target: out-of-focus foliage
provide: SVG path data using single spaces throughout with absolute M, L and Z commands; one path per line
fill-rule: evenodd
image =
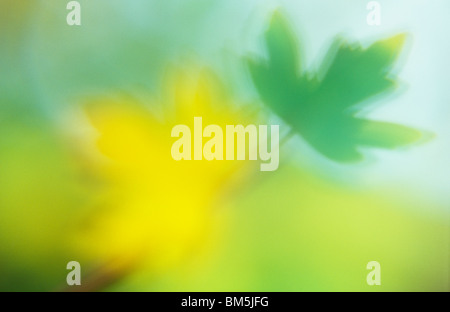
M 268 8 L 264 1 L 156 0 L 82 0 L 82 27 L 71 27 L 66 24 L 66 1 L 28 0 L 0 0 L 0 216 L 0 291 L 73 290 L 66 285 L 67 263 L 74 260 L 81 262 L 82 290 L 227 291 L 370 290 L 448 290 L 448 226 L 446 210 L 434 202 L 431 195 L 421 190 L 412 196 L 409 188 L 392 184 L 385 172 L 380 173 L 386 186 L 370 188 L 350 178 L 309 169 L 301 153 L 291 155 L 290 144 L 282 146 L 280 168 L 274 172 L 260 172 L 256 163 L 217 161 L 172 161 L 170 129 L 177 124 L 192 126 L 194 116 L 203 116 L 203 124 L 272 124 L 252 114 L 262 106 L 241 105 L 246 95 L 254 95 L 253 86 L 240 74 L 249 71 L 240 61 L 259 31 L 260 23 Z M 392 148 L 415 141 L 421 133 L 407 127 L 362 119 L 363 107 L 394 90 L 397 84 L 394 65 L 398 62 L 405 35 L 377 42 L 367 48 L 339 39 L 332 47 L 317 73 L 306 73 L 300 48 L 310 48 L 310 40 L 299 44 L 284 18 L 275 14 L 266 36 L 268 60 L 249 59 L 249 66 L 261 99 L 294 130 L 327 157 L 341 161 L 359 160 L 359 146 Z M 377 259 L 382 265 L 382 287 L 373 289 L 365 284 L 366 262 Z M 189 68 L 163 76 L 170 64 L 188 64 L 187 59 L 197 59 L 207 71 Z M 326 38 L 314 26 L 310 33 L 316 44 Z M 421 90 L 428 100 L 430 85 L 419 85 Z M 309 9 L 315 2 L 297 1 L 302 8 Z M 428 182 L 429 178 L 408 174 L 407 178 Z M 241 97 L 227 86 L 239 83 Z M 240 78 L 230 83 L 227 69 Z M 419 55 L 435 48 L 422 46 Z M 412 112 L 405 110 L 405 120 L 411 120 Z M 409 76 L 417 70 L 416 64 L 411 64 Z M 423 164 L 435 159 L 434 155 L 424 159 Z
M 125 97 L 91 100 L 85 107 L 89 120 L 98 132 L 98 150 L 106 159 L 97 174 L 105 181 L 98 191 L 98 197 L 91 215 L 74 235 L 73 240 L 81 242 L 81 253 L 88 255 L 92 262 L 101 265 L 112 265 L 116 271 L 127 271 L 138 267 L 160 272 L 179 264 L 190 254 L 199 250 L 208 239 L 213 228 L 217 226 L 214 218 L 217 202 L 225 201 L 224 192 L 233 185 L 230 176 L 250 162 L 214 161 L 201 160 L 176 162 L 171 155 L 171 144 L 178 139 L 169 137 L 173 125 L 184 124 L 193 129 L 194 116 L 202 116 L 204 125 L 213 124 L 224 126 L 231 123 L 248 124 L 255 121 L 227 93 L 215 76 L 206 70 L 178 70 L 167 78 L 162 97 L 155 103 L 143 105 L 136 101 Z
M 0 36 L 2 44 L 0 46 L 0 290 L 10 291 L 21 290 L 52 290 L 64 284 L 66 272 L 61 264 L 70 261 L 67 243 L 72 224 L 80 215 L 86 194 L 86 187 L 83 183 L 76 157 L 67 143 L 67 138 L 57 130 L 57 126 L 50 117 L 42 108 L 42 104 L 31 78 L 25 50 L 28 26 L 36 4 L 34 1 L 8 1 L 0 1 Z M 61 270 L 54 269 L 61 266 Z
M 248 63 L 253 80 L 263 101 L 295 131 L 300 134 L 314 147 L 325 156 L 338 161 L 351 161 L 360 160 L 362 156 L 358 148 L 362 146 L 392 148 L 412 143 L 418 140 L 421 135 L 419 131 L 392 123 L 369 120 L 360 117 L 361 110 L 377 95 L 392 91 L 396 85 L 393 67 L 405 40 L 405 35 L 401 34 L 385 40 L 379 41 L 364 49 L 358 44 L 352 44 L 338 38 L 328 52 L 318 73 L 306 72 L 302 63 L 297 40 L 284 17 L 279 13 L 275 13 L 265 36 L 268 54 L 268 60 L 256 60 L 250 59 Z
M 220 218 L 228 220 L 220 239 L 216 239 L 217 248 L 186 260 L 182 266 L 176 267 L 164 274 L 152 276 L 152 283 L 148 283 L 149 278 L 136 273 L 127 281 L 113 286 L 111 290 L 131 291 L 136 288 L 151 291 L 395 291 L 446 290 L 448 278 L 446 274 L 448 243 L 446 236 L 448 232 L 448 220 L 435 216 L 416 212 L 430 208 L 430 203 L 404 194 L 388 195 L 383 188 L 361 189 L 346 186 L 298 166 L 295 158 L 297 154 L 273 174 L 254 180 L 251 188 L 235 197 L 220 209 Z M 381 286 L 368 286 L 365 279 L 368 272 L 365 264 L 375 259 L 381 263 Z M 432 258 L 433 266 L 428 262 Z

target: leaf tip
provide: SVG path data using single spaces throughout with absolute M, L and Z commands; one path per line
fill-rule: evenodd
M 388 50 L 397 52 L 401 51 L 405 44 L 408 38 L 408 34 L 406 33 L 402 33 L 395 35 L 383 41 L 382 40 L 382 45 Z

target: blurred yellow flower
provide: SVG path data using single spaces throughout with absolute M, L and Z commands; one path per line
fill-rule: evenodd
M 187 72 L 178 71 L 170 75 L 166 82 L 165 93 L 162 101 L 145 105 L 129 99 L 103 99 L 89 102 L 85 107 L 88 118 L 99 134 L 97 145 L 102 155 L 106 156 L 101 171 L 104 183 L 94 211 L 75 238 L 91 261 L 102 264 L 110 263 L 117 270 L 126 270 L 139 265 L 161 271 L 178 263 L 187 255 L 193 252 L 207 240 L 211 232 L 217 225 L 214 216 L 215 211 L 230 184 L 240 183 L 242 175 L 230 182 L 231 176 L 247 162 L 217 161 L 174 161 L 171 156 L 171 145 L 176 138 L 171 138 L 171 128 L 177 124 L 192 125 L 194 116 L 202 116 L 206 123 L 213 123 L 221 126 L 237 122 L 248 124 L 252 114 L 243 114 L 249 106 L 239 106 L 234 103 L 216 77 L 208 71 L 191 69 Z

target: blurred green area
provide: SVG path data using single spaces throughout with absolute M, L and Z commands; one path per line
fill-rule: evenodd
M 300 169 L 296 163 L 286 162 L 279 170 L 270 175 L 261 175 L 256 178 L 249 190 L 223 206 L 217 207 L 217 218 L 226 220 L 228 226 L 222 236 L 214 242 L 209 253 L 194 256 L 180 267 L 168 273 L 147 275 L 136 274 L 110 290 L 129 291 L 136 288 L 149 291 L 448 291 L 448 283 L 448 221 L 437 216 L 425 216 L 410 212 L 419 208 L 428 208 L 429 203 L 399 198 L 383 196 L 381 189 L 363 190 L 334 183 L 304 169 Z M 368 272 L 365 264 L 376 259 L 381 265 L 381 286 L 367 286 L 365 278 Z
M 17 291 L 41 290 L 48 291 L 65 288 L 66 262 L 79 260 L 85 273 L 98 264 L 82 262 L 90 255 L 74 254 L 77 247 L 71 238 L 80 220 L 90 213 L 89 209 L 98 189 L 96 178 L 87 174 L 83 157 L 78 145 L 71 139 L 69 126 L 65 124 L 65 114 L 78 107 L 80 99 L 113 93 L 158 93 L 161 77 L 167 65 L 179 61 L 183 54 L 196 54 L 201 58 L 213 58 L 214 54 L 207 46 L 209 41 L 218 52 L 223 37 L 215 38 L 211 25 L 220 24 L 217 28 L 226 29 L 233 19 L 232 14 L 213 21 L 208 14 L 218 10 L 224 2 L 203 0 L 181 1 L 94 1 L 80 0 L 83 10 L 82 28 L 67 27 L 65 1 L 1 0 L 0 5 L 0 191 L 0 290 Z M 128 275 L 106 290 L 150 290 L 159 291 L 218 290 L 251 291 L 350 290 L 373 291 L 365 284 L 366 264 L 372 260 L 380 261 L 382 268 L 382 286 L 374 290 L 448 290 L 448 215 L 418 215 L 417 211 L 433 210 L 435 203 L 385 195 L 382 189 L 360 190 L 303 168 L 302 163 L 286 161 L 274 174 L 256 174 L 241 193 L 236 191 L 214 207 L 217 217 L 223 224 L 204 250 L 193 252 L 192 256 L 169 271 L 160 272 L 141 270 Z
M 67 259 L 64 235 L 80 208 L 84 191 L 77 172 L 75 162 L 68 150 L 68 146 L 52 121 L 43 109 L 43 102 L 36 91 L 36 87 L 31 77 L 26 55 L 30 22 L 36 3 L 29 1 L 2 1 L 0 8 L 0 31 L 2 43 L 0 50 L 0 188 L 0 255 L 0 289 L 9 291 L 28 290 L 52 290 L 59 286 L 65 278 L 65 272 L 55 271 L 54 267 Z
M 304 53 L 289 24 L 279 11 L 271 17 L 270 25 L 265 34 L 265 41 L 268 52 L 268 61 L 248 59 L 251 74 L 262 100 L 291 127 L 293 131 L 301 135 L 317 150 L 330 159 L 343 162 L 354 162 L 363 158 L 358 148 L 362 146 L 392 149 L 413 143 L 422 136 L 419 131 L 403 126 L 391 123 L 372 120 L 360 117 L 364 108 L 396 89 L 397 82 L 394 67 L 403 46 L 406 35 L 400 34 L 387 39 L 378 41 L 364 49 L 357 43 L 349 43 L 341 38 L 337 38 L 327 52 L 317 73 L 306 71 L 304 63 Z

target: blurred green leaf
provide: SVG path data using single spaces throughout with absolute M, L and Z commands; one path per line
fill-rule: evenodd
M 298 42 L 284 17 L 278 12 L 273 15 L 269 28 L 265 34 L 268 56 L 268 60 L 252 59 L 247 60 L 252 78 L 262 100 L 296 132 L 302 135 L 314 148 L 327 157 L 336 161 L 347 162 L 361 160 L 362 156 L 358 148 L 364 146 L 390 149 L 413 143 L 421 137 L 421 133 L 416 130 L 392 123 L 375 121 L 359 117 L 361 110 L 377 95 L 384 95 L 396 87 L 396 77 L 392 70 L 405 41 L 405 35 L 401 34 L 388 39 L 376 42 L 364 50 L 359 44 L 351 44 L 338 37 L 329 50 L 317 73 L 308 73 L 302 67 Z

